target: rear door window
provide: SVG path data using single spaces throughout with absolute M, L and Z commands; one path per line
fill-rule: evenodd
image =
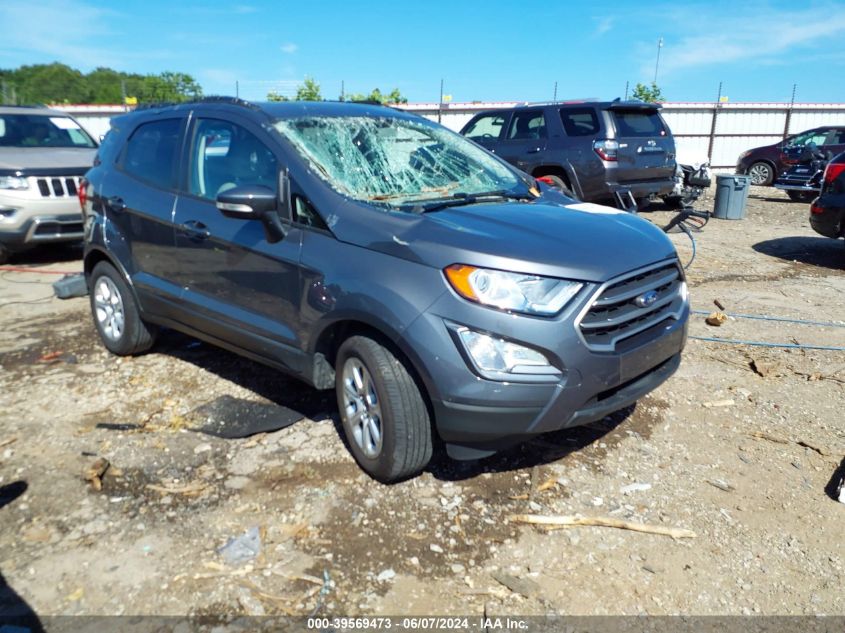
M 507 136 L 509 140 L 540 139 L 547 138 L 546 127 L 543 111 L 537 110 L 538 111 L 521 112 L 515 113 L 512 119 Z
M 584 136 L 591 136 L 597 134 L 600 129 L 599 121 L 594 108 L 571 108 L 560 110 L 561 121 L 567 136 L 573 137 Z
M 175 167 L 180 146 L 182 119 L 174 118 L 142 124 L 133 132 L 125 147 L 119 163 L 121 169 L 139 180 L 163 189 L 175 189 Z
M 626 111 L 624 110 L 611 110 L 611 114 L 614 120 L 618 137 L 657 137 L 666 136 L 666 130 L 660 117 L 657 111 L 641 110 Z
M 506 114 L 494 114 L 481 117 L 475 120 L 467 129 L 464 133 L 465 136 L 473 140 L 479 140 L 499 138 L 506 119 Z

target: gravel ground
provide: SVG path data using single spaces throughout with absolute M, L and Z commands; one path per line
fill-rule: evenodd
M 109 355 L 95 336 L 86 299 L 51 300 L 51 270 L 80 270 L 77 251 L 47 260 L 43 252 L 13 261 L 31 272 L 0 272 L 0 576 L 38 615 L 67 614 L 509 614 L 845 614 L 845 507 L 827 493 L 845 454 L 845 353 L 834 351 L 756 347 L 689 340 L 680 372 L 637 405 L 590 426 L 539 438 L 512 451 L 475 463 L 454 463 L 439 454 L 423 475 L 388 488 L 365 477 L 348 454 L 340 435 L 332 393 L 317 392 L 268 369 L 175 333 L 166 333 L 151 353 L 126 360 Z M 753 188 L 745 221 L 712 221 L 697 237 L 697 256 L 689 272 L 693 308 L 710 312 L 718 299 L 728 312 L 845 323 L 845 250 L 842 243 L 817 236 L 808 226 L 808 208 L 771 189 Z M 691 335 L 845 347 L 845 328 L 731 317 L 717 329 L 695 314 Z M 262 403 L 270 412 L 284 406 L 303 419 L 281 430 L 245 439 L 223 439 L 195 432 L 209 403 L 223 403 L 234 416 Z M 577 527 L 548 531 L 509 518 L 523 513 L 608 518 L 694 532 L 694 538 L 677 538 L 608 527 Z M 261 551 L 249 560 L 227 561 L 220 547 L 256 527 Z M 98 489 L 83 477 L 100 457 L 110 462 Z M 685 262 L 692 255 L 688 239 L 672 235 Z M 643 215 L 662 225 L 672 215 L 656 210 Z M 710 196 L 697 207 L 713 208 Z

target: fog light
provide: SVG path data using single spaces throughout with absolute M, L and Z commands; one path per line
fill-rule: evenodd
M 550 364 L 545 356 L 535 350 L 488 335 L 464 328 L 459 331 L 459 335 L 468 353 L 479 370 L 486 372 L 520 374 L 558 375 L 562 372 Z

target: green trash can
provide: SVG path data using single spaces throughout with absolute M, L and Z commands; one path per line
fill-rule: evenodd
M 738 174 L 716 174 L 716 191 L 715 195 L 713 217 L 721 219 L 734 220 L 740 220 L 746 218 L 746 209 L 751 180 L 751 176 Z

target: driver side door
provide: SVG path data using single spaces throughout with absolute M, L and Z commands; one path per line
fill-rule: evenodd
M 189 133 L 188 168 L 183 184 L 184 194 L 179 197 L 174 217 L 177 260 L 173 266 L 173 276 L 182 286 L 185 312 L 195 321 L 191 325 L 203 332 L 295 370 L 299 368 L 302 356 L 296 334 L 299 318 L 301 230 L 293 226 L 281 241 L 268 243 L 261 219 L 226 218 L 216 207 L 215 200 L 219 193 L 238 186 L 261 185 L 279 194 L 279 180 L 282 164 L 262 130 L 248 121 L 199 117 L 194 119 Z

